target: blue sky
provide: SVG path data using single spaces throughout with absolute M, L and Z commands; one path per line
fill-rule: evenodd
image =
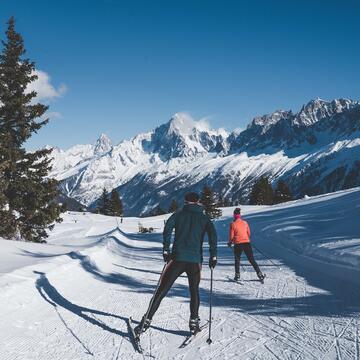
M 298 110 L 302 104 L 313 98 L 332 99 L 338 97 L 360 99 L 360 29 L 358 23 L 360 16 L 360 2 L 353 0 L 334 1 L 302 0 L 203 1 L 197 0 L 166 1 L 64 0 L 59 1 L 27 0 L 0 0 L 0 31 L 3 39 L 7 19 L 12 15 L 16 17 L 18 31 L 23 35 L 28 57 L 35 61 L 38 69 L 45 72 L 44 84 L 53 117 L 51 123 L 30 140 L 28 147 L 33 148 L 49 144 L 65 148 L 77 143 L 93 143 L 101 132 L 105 132 L 116 142 L 153 128 L 169 119 L 174 112 L 187 111 L 196 119 L 208 117 L 212 127 L 224 127 L 229 130 L 245 126 L 255 116 L 281 109 Z

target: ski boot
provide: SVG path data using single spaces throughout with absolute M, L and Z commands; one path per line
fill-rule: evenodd
M 239 281 L 240 279 L 240 273 L 235 273 L 234 279 L 235 281 Z
M 142 319 L 139 324 L 134 329 L 134 331 L 137 337 L 138 337 L 150 327 L 151 323 L 151 319 L 145 319 L 145 317 L 144 315 Z
M 257 274 L 258 277 L 261 283 L 264 283 L 265 276 L 260 270 Z
M 191 319 L 189 321 L 189 326 L 191 334 L 194 334 L 200 331 L 200 320 L 197 316 L 197 318 Z

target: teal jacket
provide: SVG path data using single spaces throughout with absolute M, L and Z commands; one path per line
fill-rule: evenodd
M 211 220 L 203 213 L 203 209 L 200 205 L 192 204 L 186 204 L 183 209 L 170 216 L 165 225 L 163 233 L 163 250 L 169 252 L 172 232 L 175 228 L 175 236 L 172 248 L 172 253 L 175 259 L 179 261 L 183 261 L 195 263 L 202 263 L 203 259 L 202 253 L 203 243 L 205 232 L 208 236 L 208 240 L 210 249 L 210 256 L 213 257 L 217 255 L 217 236 L 215 228 Z

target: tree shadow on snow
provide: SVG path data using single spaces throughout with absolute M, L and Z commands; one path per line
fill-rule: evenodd
M 118 272 L 114 273 L 102 272 L 91 258 L 78 252 L 71 252 L 67 255 L 73 259 L 79 260 L 81 268 L 87 272 L 94 276 L 98 280 L 109 283 L 122 285 L 127 288 L 127 290 L 141 291 L 142 293 L 147 292 L 152 292 L 154 286 L 151 284 L 146 284 L 140 281 L 136 280 L 136 277 L 126 275 Z
M 289 207 L 268 209 L 244 216 L 251 226 L 253 243 L 263 254 L 254 247 L 254 255 L 261 268 L 268 264 L 267 271 L 269 276 L 265 283 L 265 288 L 272 281 L 278 281 L 270 278 L 272 274 L 280 279 L 285 275 L 277 267 L 285 266 L 294 271 L 287 281 L 295 282 L 297 277 L 301 277 L 309 286 L 320 289 L 313 294 L 298 297 L 253 299 L 243 298 L 239 295 L 224 294 L 214 291 L 215 306 L 229 306 L 240 311 L 245 311 L 270 315 L 298 316 L 302 315 L 337 316 L 359 316 L 360 310 L 360 290 L 359 286 L 360 270 L 347 268 L 353 250 L 359 246 L 348 240 L 358 239 L 360 229 L 359 222 L 355 220 L 360 217 L 360 192 L 350 192 L 324 201 L 321 197 L 313 202 L 295 203 Z M 302 254 L 304 246 L 318 247 L 329 242 L 337 242 L 334 246 L 338 252 L 332 249 L 325 249 L 329 255 L 337 256 L 336 263 L 330 263 L 330 257 L 324 262 L 314 257 L 320 255 L 316 252 L 311 255 Z M 226 238 L 229 220 L 216 221 L 219 238 Z M 226 262 L 225 266 L 229 267 L 228 260 L 234 257 L 232 253 L 224 248 L 219 248 L 219 262 Z M 342 250 L 347 250 L 348 257 L 341 258 Z M 304 240 L 304 244 L 299 243 Z
M 245 298 L 239 294 L 231 294 L 215 292 L 213 300 L 214 307 L 224 307 L 247 314 L 270 316 L 283 316 L 288 317 L 311 316 L 338 316 L 351 317 L 358 316 L 360 309 L 358 305 L 352 301 L 346 302 L 336 298 L 330 294 L 317 294 L 313 295 L 296 297 L 268 298 L 259 299 L 255 298 Z

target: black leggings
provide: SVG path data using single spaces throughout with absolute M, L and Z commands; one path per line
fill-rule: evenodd
M 175 281 L 181 274 L 185 272 L 187 274 L 189 286 L 190 294 L 190 310 L 192 319 L 198 317 L 198 311 L 200 303 L 199 296 L 199 286 L 201 274 L 201 264 L 197 263 L 193 263 L 173 260 L 171 260 L 167 265 L 160 281 L 160 285 L 158 289 L 155 294 L 153 302 L 150 308 L 148 318 L 151 319 L 156 312 L 162 300 L 166 295 L 169 290 Z
M 260 272 L 260 271 L 259 267 L 254 258 L 252 248 L 250 244 L 251 243 L 242 243 L 238 244 L 234 245 L 235 267 L 235 273 L 239 273 L 240 271 L 240 258 L 243 251 L 244 251 L 246 255 L 248 260 L 251 264 L 256 272 L 256 273 Z

